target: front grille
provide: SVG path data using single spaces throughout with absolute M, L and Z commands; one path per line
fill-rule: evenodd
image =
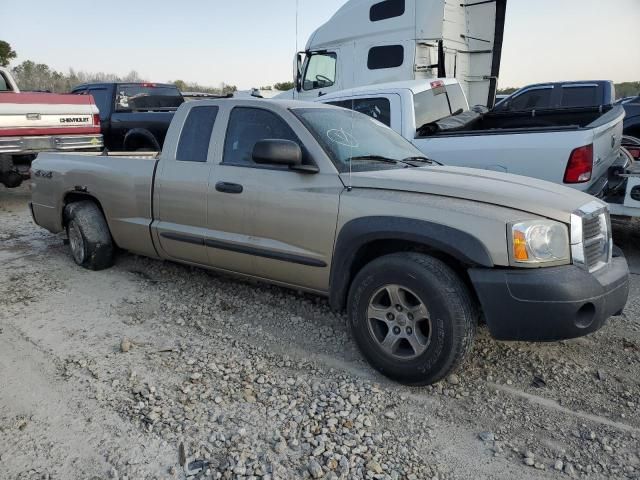
M 607 209 L 601 203 L 593 202 L 584 206 L 574 214 L 576 221 L 579 225 L 579 238 L 572 238 L 572 251 L 574 263 L 592 272 L 601 268 L 609 262 L 611 245 L 611 237 L 609 215 Z

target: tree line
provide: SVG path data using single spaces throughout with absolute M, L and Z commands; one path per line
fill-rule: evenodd
M 123 76 L 104 72 L 91 72 L 79 71 L 71 68 L 67 73 L 52 69 L 46 64 L 26 60 L 11 69 L 12 74 L 21 90 L 28 91 L 44 91 L 60 93 L 70 92 L 75 86 L 86 83 L 105 82 L 141 82 L 149 80 L 134 70 Z M 175 84 L 181 92 L 195 92 L 219 94 L 227 94 L 237 91 L 237 87 L 223 82 L 218 86 L 204 86 L 197 83 L 176 80 L 168 82 Z M 17 58 L 17 54 L 8 42 L 0 40 L 0 66 L 8 67 L 11 61 Z M 287 90 L 294 87 L 292 82 L 283 82 L 262 88 L 268 90 Z
M 59 72 L 50 68 L 48 65 L 26 60 L 12 69 L 12 73 L 21 90 L 37 90 L 63 93 L 68 92 L 77 85 L 85 83 L 100 82 L 131 82 L 148 81 L 141 77 L 138 72 L 132 71 L 124 76 L 101 72 L 91 73 L 69 69 L 68 73 Z M 220 94 L 225 94 L 237 91 L 237 86 L 222 83 L 219 87 L 205 86 L 180 80 L 175 80 L 168 83 L 174 83 L 182 92 L 196 92 Z M 616 98 L 640 95 L 640 81 L 635 82 L 625 82 L 615 84 Z M 7 67 L 12 60 L 17 58 L 17 54 L 8 42 L 0 40 L 0 66 Z M 287 91 L 294 87 L 293 82 L 281 82 L 270 86 L 262 86 L 260 90 L 270 90 Z M 514 87 L 498 89 L 498 94 L 508 95 L 519 89 Z

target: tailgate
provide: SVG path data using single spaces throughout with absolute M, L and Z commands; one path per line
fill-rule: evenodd
M 91 97 L 87 96 L 38 93 L 1 93 L 0 98 L 0 136 L 10 136 L 71 133 L 89 133 L 88 131 L 76 132 L 76 128 L 84 128 L 95 129 L 95 133 L 100 133 L 96 128 L 94 116 L 99 112 Z M 49 130 L 54 128 L 55 132 L 49 132 Z
M 620 151 L 623 134 L 624 109 L 620 106 L 616 106 L 611 110 L 586 127 L 593 131 L 594 166 L 592 179 L 597 179 L 606 174 L 617 159 Z

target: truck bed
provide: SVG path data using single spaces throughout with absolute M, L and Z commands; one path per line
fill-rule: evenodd
M 110 212 L 108 219 L 110 231 L 117 246 L 120 238 L 128 238 L 127 244 L 131 250 L 141 254 L 155 256 L 155 251 L 149 235 L 149 229 L 152 219 L 152 202 L 153 180 L 157 163 L 157 152 L 136 152 L 132 155 L 123 155 L 121 151 L 117 154 L 93 153 L 41 153 L 32 165 L 33 176 L 42 180 L 33 183 L 32 195 L 33 213 L 39 224 L 54 232 L 61 232 L 64 228 L 62 222 L 62 212 L 65 199 L 70 195 L 82 195 L 87 185 L 91 186 L 92 192 L 100 200 L 102 208 Z M 51 198 L 58 198 L 58 204 L 51 205 Z M 46 169 L 40 168 L 44 164 Z
M 583 183 L 565 184 L 574 188 L 592 193 L 596 185 L 601 185 L 603 177 L 607 175 L 608 169 L 619 159 L 624 111 L 620 106 L 604 108 L 557 109 L 544 111 L 524 112 L 489 113 L 465 112 L 428 125 L 419 130 L 413 143 L 429 157 L 447 165 L 481 168 L 528 176 L 562 184 L 569 159 L 574 149 L 591 145 L 593 149 L 593 168 L 591 178 Z

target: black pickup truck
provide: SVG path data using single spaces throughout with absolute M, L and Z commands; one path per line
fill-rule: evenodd
M 106 149 L 112 151 L 161 151 L 170 122 L 177 109 L 185 100 L 176 86 L 171 84 L 145 83 L 92 83 L 77 86 L 72 90 L 73 94 L 93 96 L 100 113 L 101 128 Z
M 640 96 L 627 98 L 616 101 L 615 87 L 612 81 L 605 80 L 553 82 L 529 85 L 520 89 L 495 104 L 493 112 L 505 112 L 524 111 L 586 107 L 605 107 L 618 103 L 622 105 L 626 114 L 623 133 L 626 137 L 623 140 L 622 144 L 636 160 L 640 160 Z

